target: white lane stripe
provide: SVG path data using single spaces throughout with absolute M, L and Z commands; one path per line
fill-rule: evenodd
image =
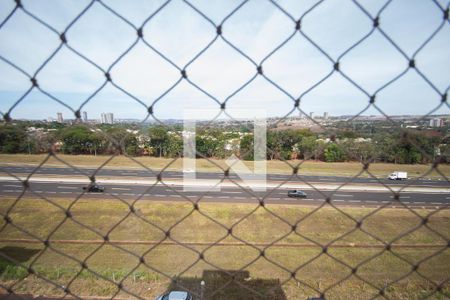
M 73 187 L 63 186 L 59 186 L 56 188 L 63 189 L 78 189 L 78 187 Z
M 225 191 L 223 191 L 223 193 L 230 194 L 240 194 L 244 192 L 233 192 L 229 191 L 231 192 Z
M 340 197 L 354 197 L 354 195 L 346 194 L 336 194 L 333 196 Z
M 348 202 L 362 202 L 359 200 L 348 200 Z
M 132 190 L 129 188 L 113 188 L 115 187 L 111 188 L 113 190 Z
M 5 187 L 19 187 L 19 188 L 23 186 L 19 185 L 2 185 Z

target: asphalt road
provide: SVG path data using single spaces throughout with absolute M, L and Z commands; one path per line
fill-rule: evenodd
M 183 186 L 169 186 L 159 185 L 151 186 L 139 185 L 110 184 L 104 185 L 106 193 L 87 193 L 81 196 L 86 198 L 113 199 L 132 199 L 166 201 L 195 201 L 201 198 L 201 202 L 251 203 L 257 204 L 262 199 L 269 204 L 290 204 L 317 205 L 323 203 L 325 198 L 329 196 L 335 205 L 364 206 L 372 206 L 389 205 L 400 207 L 400 203 L 394 200 L 392 193 L 382 192 L 340 191 L 333 193 L 326 191 L 305 190 L 308 198 L 287 198 L 287 189 L 279 189 L 263 192 L 255 192 L 249 189 L 233 188 L 224 188 L 220 190 L 207 192 L 197 191 L 185 191 Z M 26 191 L 25 197 L 40 196 L 51 198 L 65 198 L 74 199 L 84 192 L 82 183 L 30 182 L 30 190 Z M 408 206 L 431 207 L 440 207 L 450 203 L 450 194 L 436 193 L 420 193 L 406 192 L 401 194 L 400 202 Z M 23 191 L 22 185 L 12 181 L 2 181 L 0 185 L 0 197 L 5 196 L 18 197 Z
M 416 180 L 412 179 L 399 181 L 385 179 L 363 178 L 355 178 L 350 182 L 357 183 L 376 184 L 380 182 L 391 185 L 399 185 L 410 184 L 415 186 L 430 187 L 450 187 L 449 181 L 443 180 L 428 180 L 422 179 Z M 146 170 L 138 169 L 133 170 L 111 169 L 100 169 L 95 176 L 126 177 L 138 177 L 142 179 L 151 179 L 157 176 Z M 65 176 L 84 175 L 93 175 L 96 169 L 92 168 L 84 168 L 79 171 L 69 168 L 47 167 L 41 167 L 34 173 L 38 175 L 61 175 Z M 300 175 L 302 180 L 309 182 L 334 183 L 342 183 L 350 181 L 349 177 L 331 176 L 324 176 Z M 34 168 L 29 166 L 0 166 L 0 174 L 7 175 L 6 172 L 18 175 L 28 174 L 33 172 Z M 290 175 L 274 174 L 267 174 L 267 180 L 272 181 L 299 181 L 300 179 L 291 177 Z M 219 179 L 225 176 L 221 173 L 207 173 L 199 172 L 195 175 L 199 179 Z M 182 172 L 168 171 L 164 171 L 162 175 L 162 179 L 180 179 L 184 176 Z M 234 179 L 238 179 L 237 174 L 230 174 L 229 178 Z

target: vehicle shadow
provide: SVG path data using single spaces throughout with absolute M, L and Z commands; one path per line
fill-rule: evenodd
M 278 279 L 253 279 L 248 271 L 223 270 L 204 270 L 201 278 L 195 277 L 180 277 L 168 287 L 167 291 L 188 291 L 193 295 L 193 299 L 198 300 L 214 299 L 221 300 L 235 300 L 244 299 L 248 300 L 255 299 L 269 299 L 280 300 L 287 299 Z

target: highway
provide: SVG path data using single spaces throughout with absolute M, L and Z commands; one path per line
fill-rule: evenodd
M 266 204 L 286 204 L 319 205 L 324 202 L 327 196 L 331 198 L 333 205 L 360 206 L 365 206 L 369 207 L 385 205 L 401 207 L 400 202 L 407 206 L 433 208 L 445 206 L 450 202 L 450 193 L 414 192 L 401 192 L 399 201 L 394 200 L 392 193 L 384 191 L 353 191 L 349 190 L 334 192 L 327 190 L 318 191 L 311 189 L 304 189 L 307 194 L 307 199 L 286 197 L 288 189 L 280 188 L 272 190 L 255 192 L 249 189 L 244 189 L 237 187 L 222 187 L 220 191 L 203 192 L 199 191 L 185 191 L 183 185 L 171 185 L 117 184 L 108 183 L 103 185 L 106 193 L 84 193 L 80 198 L 99 199 L 131 199 L 162 201 L 199 201 L 205 202 L 250 203 L 258 204 L 262 198 Z M 63 198 L 75 199 L 82 194 L 85 183 L 59 182 L 39 182 L 31 181 L 25 195 L 26 199 L 30 197 Z M 0 197 L 18 197 L 23 191 L 23 187 L 18 181 L 0 181 Z
M 405 184 L 424 187 L 450 187 L 449 181 L 443 180 L 412 179 L 405 181 L 398 181 L 382 178 L 374 179 L 376 178 L 359 177 L 351 180 L 352 183 L 371 184 L 377 184 L 381 183 L 391 185 L 405 185 Z M 100 169 L 95 175 L 99 177 L 124 177 L 155 178 L 157 174 L 143 169 Z M 41 167 L 35 173 L 35 175 L 70 176 L 81 175 L 90 176 L 97 170 L 93 168 L 79 168 L 80 172 L 74 169 L 57 167 Z M 309 182 L 334 183 L 342 183 L 350 181 L 350 177 L 331 176 L 323 176 L 303 175 L 299 174 L 300 179 Z M 35 167 L 29 166 L 0 166 L 0 174 L 7 176 L 8 174 L 21 175 L 27 175 L 33 171 Z M 279 174 L 267 174 L 267 181 L 278 181 L 282 182 L 292 180 L 299 181 L 298 178 L 291 179 L 291 175 Z M 219 179 L 224 177 L 223 173 L 203 172 L 197 172 L 196 177 L 199 179 Z M 162 175 L 162 179 L 183 179 L 183 173 L 174 171 L 164 171 Z M 239 179 L 236 174 L 230 173 L 229 179 Z

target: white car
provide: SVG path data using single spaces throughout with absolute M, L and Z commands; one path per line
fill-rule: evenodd
M 191 300 L 193 299 L 191 294 L 189 292 L 181 291 L 172 291 L 168 293 L 167 293 L 156 298 L 155 300 Z

